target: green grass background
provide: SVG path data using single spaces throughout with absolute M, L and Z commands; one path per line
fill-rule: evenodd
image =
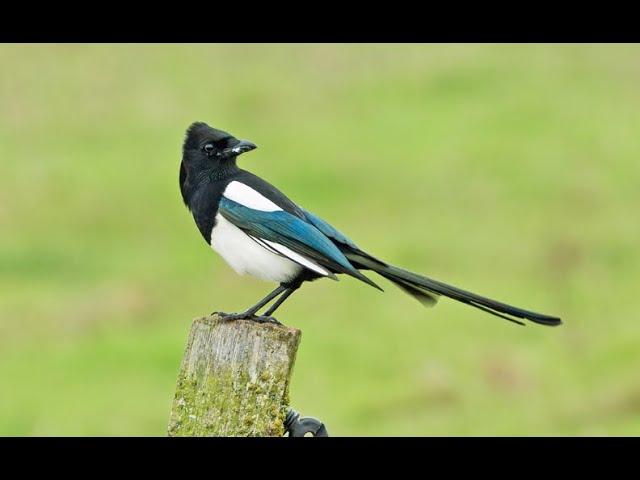
M 240 164 L 282 188 L 293 199 L 348 233 L 361 247 L 390 262 L 516 305 L 562 316 L 566 323 L 560 328 L 519 327 L 446 299 L 429 311 L 380 278 L 384 295 L 352 279 L 316 282 L 301 289 L 277 315 L 281 321 L 304 331 L 291 388 L 292 405 L 302 413 L 322 418 L 332 435 L 632 435 L 640 433 L 640 323 L 638 318 L 640 222 L 640 46 L 618 45 L 1 45 L 0 54 L 0 435 L 164 435 L 179 365 L 192 319 L 215 310 L 235 311 L 250 305 L 273 286 L 237 275 L 205 245 L 179 195 L 177 180 L 183 132 L 192 121 L 202 120 L 259 144 L 259 149 L 241 158 Z

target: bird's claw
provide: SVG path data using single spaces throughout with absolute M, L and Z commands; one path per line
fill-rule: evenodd
M 218 316 L 223 320 L 227 321 L 240 320 L 244 319 L 249 320 L 253 315 L 245 312 L 241 313 L 235 313 L 217 312 L 212 313 Z
M 217 316 L 221 318 L 223 320 L 235 320 L 245 318 L 241 315 L 243 314 L 233 313 L 229 313 L 218 311 L 216 311 L 211 313 L 212 316 Z
M 281 325 L 283 324 L 276 319 L 276 318 L 269 316 L 253 316 L 255 317 L 249 319 L 260 323 L 271 323 L 277 325 Z
M 223 321 L 245 320 L 249 320 L 254 321 L 260 323 L 270 323 L 278 325 L 282 325 L 278 320 L 273 317 L 269 316 L 256 316 L 255 314 L 239 313 L 231 313 L 231 314 L 223 312 L 212 312 L 212 315 L 216 315 L 220 317 Z

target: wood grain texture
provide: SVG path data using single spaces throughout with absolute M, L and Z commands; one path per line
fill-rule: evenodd
M 283 423 L 288 403 L 288 387 L 301 335 L 299 330 L 278 325 L 242 320 L 226 322 L 215 316 L 194 319 L 180 370 L 168 428 L 168 436 L 281 436 L 285 433 Z

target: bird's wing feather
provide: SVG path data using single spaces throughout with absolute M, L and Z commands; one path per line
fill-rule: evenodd
M 307 220 L 338 245 L 350 262 L 358 268 L 362 268 L 371 269 L 380 273 L 379 269 L 387 266 L 386 263 L 361 250 L 353 241 L 341 232 L 318 216 L 301 208 L 301 210 Z M 434 306 L 437 302 L 437 295 L 430 292 L 424 292 L 416 288 L 410 284 L 393 278 L 385 277 L 396 285 L 408 294 L 414 297 L 424 305 L 430 307 Z
M 378 286 L 358 271 L 332 241 L 315 226 L 283 210 L 271 211 L 256 210 L 245 206 L 235 201 L 223 196 L 219 205 L 219 213 L 229 221 L 251 236 L 281 245 L 337 273 L 345 273 L 361 280 L 377 288 Z
M 360 249 L 351 239 L 324 220 L 318 216 L 310 212 L 300 208 L 306 220 L 317 228 L 325 235 L 338 245 L 340 249 L 354 266 L 358 268 L 369 268 L 369 264 L 363 263 L 353 264 L 352 254 L 358 257 L 363 257 L 380 265 L 384 266 L 388 265 L 380 259 L 376 258 Z
M 352 240 L 325 221 L 316 215 L 308 211 L 301 209 L 306 219 L 326 236 L 333 240 L 350 247 L 354 249 L 358 248 Z

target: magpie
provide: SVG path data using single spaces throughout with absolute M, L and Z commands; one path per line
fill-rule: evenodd
M 188 127 L 183 145 L 179 177 L 179 184 L 183 200 L 190 211 L 204 240 L 240 275 L 248 274 L 263 280 L 277 282 L 278 287 L 253 306 L 239 313 L 214 312 L 226 320 L 250 319 L 255 321 L 279 323 L 272 315 L 281 304 L 304 283 L 322 278 L 337 280 L 339 274 L 348 275 L 377 289 L 383 290 L 361 271 L 372 271 L 385 278 L 427 307 L 434 306 L 440 296 L 445 296 L 523 326 L 525 320 L 544 325 L 555 326 L 562 323 L 560 318 L 533 312 L 484 297 L 392 265 L 364 251 L 345 235 L 318 216 L 296 204 L 274 186 L 257 176 L 237 166 L 237 156 L 258 148 L 251 141 L 238 139 L 224 131 L 213 128 L 203 122 L 196 122 Z M 261 315 L 256 314 L 274 300 L 273 304 Z

